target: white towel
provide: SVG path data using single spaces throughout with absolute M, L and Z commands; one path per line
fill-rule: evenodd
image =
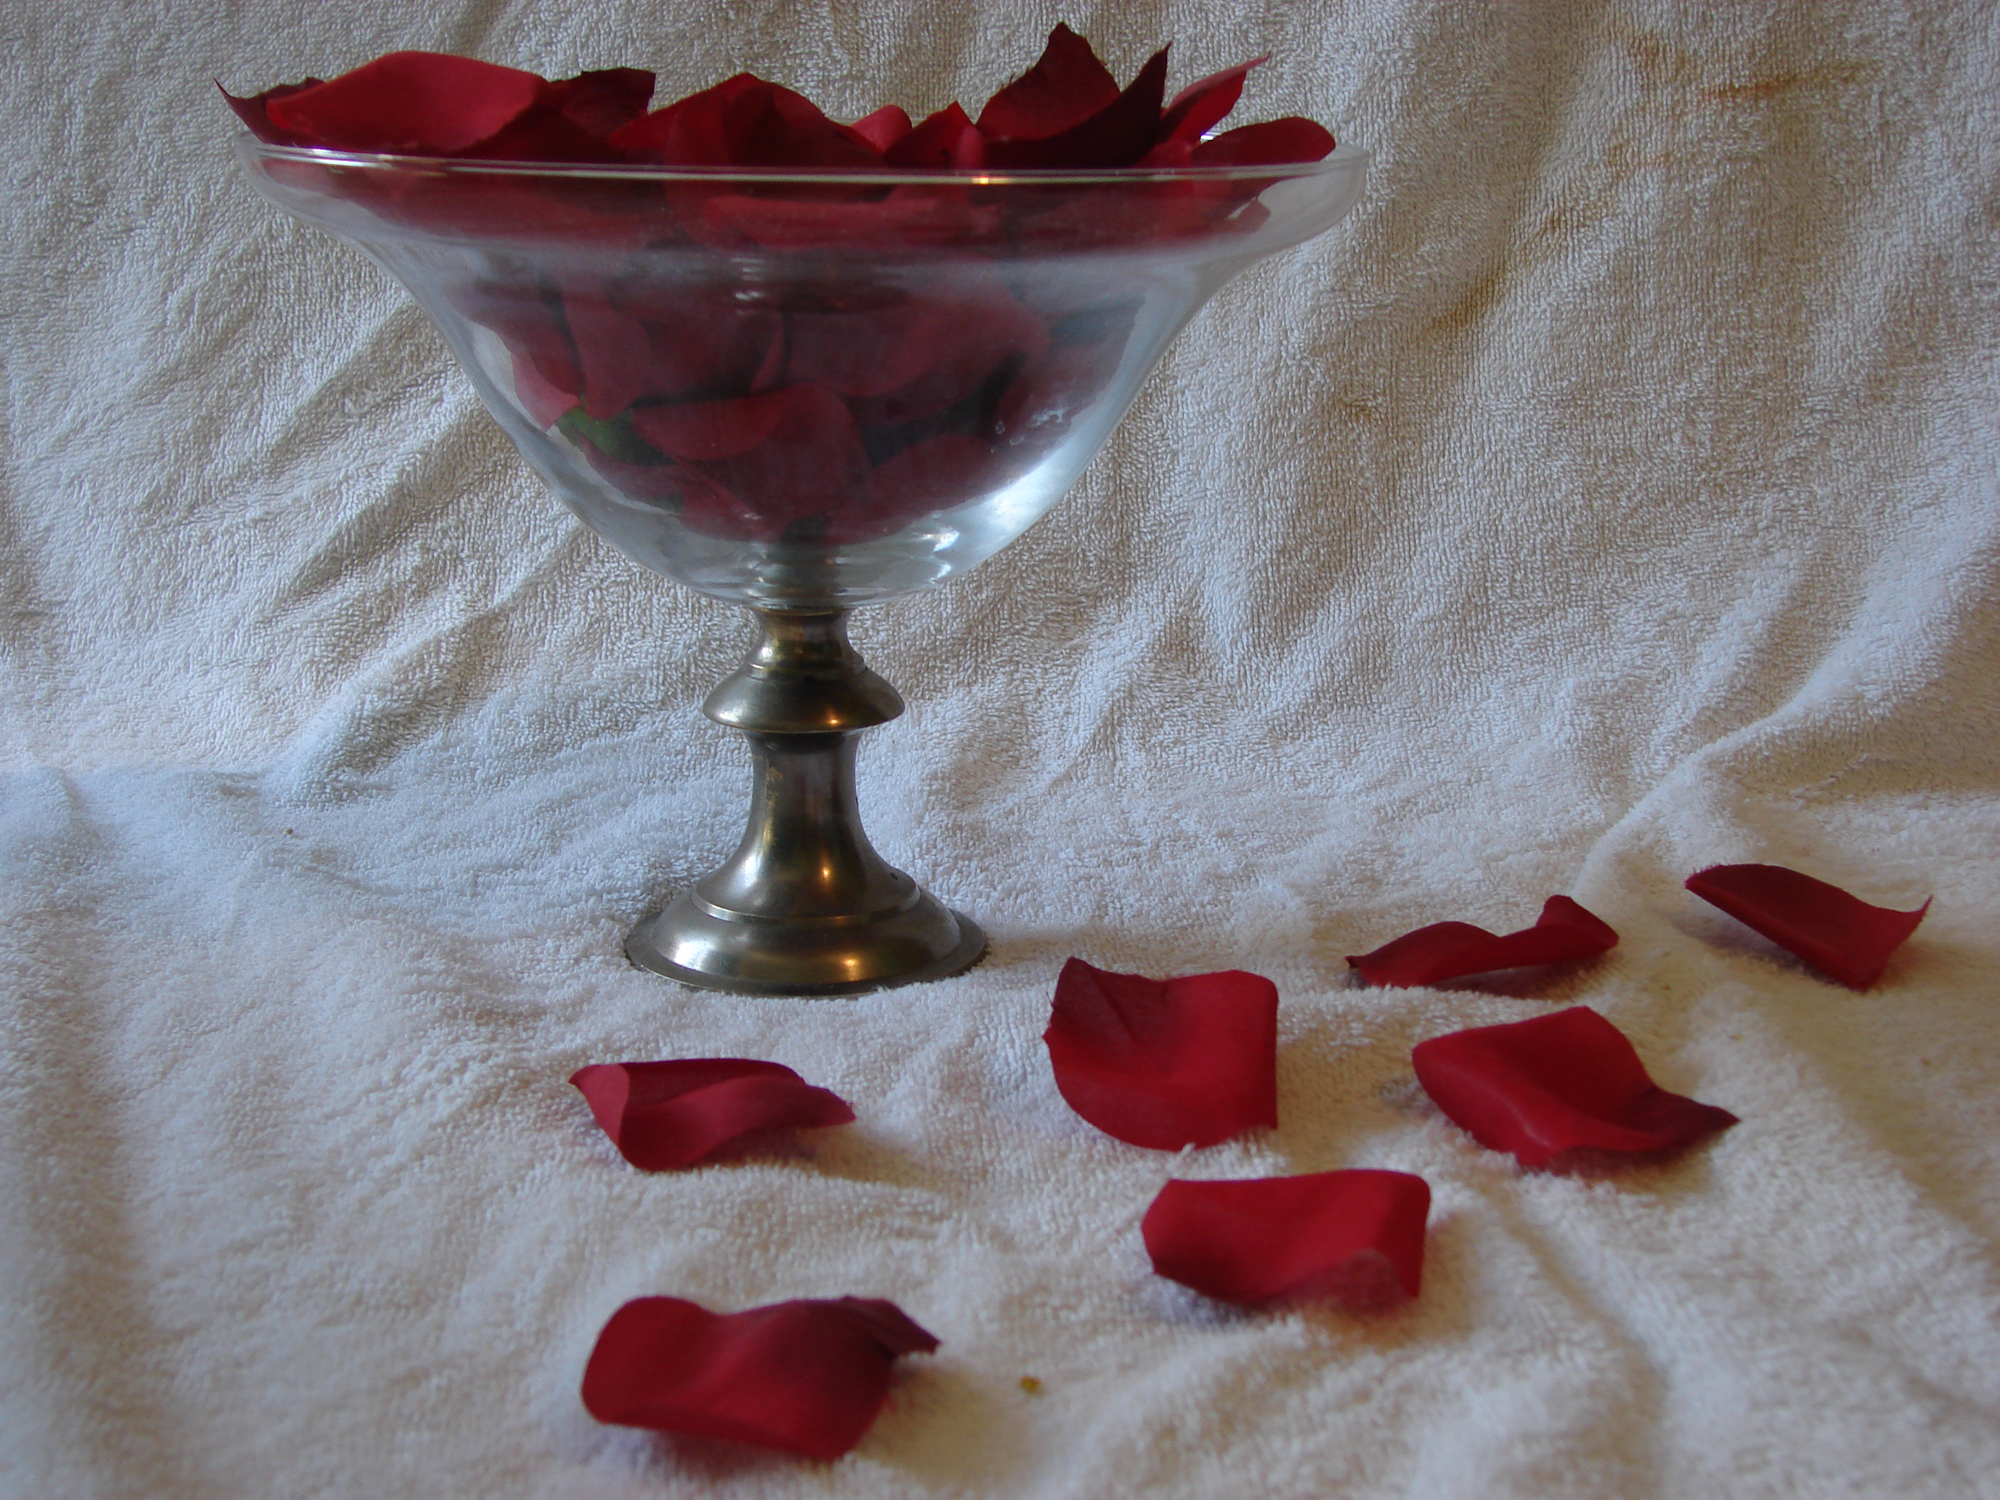
M 1946 1497 L 2000 1493 L 2000 865 L 2000 307 L 2000 39 L 1990 7 L 1149 3 L 961 10 L 903 3 L 254 8 L 200 0 L 186 7 L 14 8 L 6 24 L 0 548 L 0 1495 L 27 1497 L 883 1496 Z M 857 615 L 853 635 L 911 710 L 862 742 L 862 801 L 879 847 L 992 932 L 989 958 L 964 978 L 838 1002 L 746 1000 L 685 990 L 625 965 L 623 932 L 734 845 L 748 761 L 693 705 L 743 649 L 741 618 L 627 564 L 543 495 L 406 297 L 350 251 L 278 216 L 235 177 L 216 80 L 242 94 L 409 46 L 466 52 L 551 75 L 652 66 L 666 100 L 748 67 L 853 118 L 885 102 L 978 105 L 1063 18 L 1125 75 L 1172 40 L 1175 84 L 1266 51 L 1235 119 L 1307 113 L 1375 154 L 1366 200 L 1346 225 L 1229 287 L 1188 330 L 1077 491 L 1013 549 L 944 590 Z M 890 1297 L 943 1343 L 900 1364 L 888 1409 L 853 1455 L 830 1465 L 597 1425 L 576 1392 L 596 1330 L 624 1299 L 656 1293 L 732 1310 L 804 1295 Z M 1177 1157 L 1118 1144 L 1061 1103 L 1039 1037 L 1067 955 L 1154 976 L 1242 966 L 1280 987 L 1279 1129 Z M 1137 1221 L 1163 1181 L 1352 1167 L 1420 1172 L 1435 1193 L 1423 1294 L 1393 1314 L 1232 1311 L 1151 1275 Z M 1660 1084 L 1735 1111 L 1743 1123 L 1675 1161 L 1587 1178 L 1523 1172 L 1446 1122 L 1412 1078 L 1415 1041 L 1585 1003 L 1623 1027 Z M 851 1101 L 859 1118 L 775 1155 L 662 1176 L 627 1168 L 564 1079 L 588 1061 L 736 1055 L 778 1060 Z M 1785 863 L 1929 917 L 1869 993 L 1831 985 L 1680 890 L 1697 867 Z M 1399 992 L 1352 983 L 1341 957 L 1436 919 L 1518 929 L 1561 890 L 1619 929 L 1613 954 L 1580 970 Z

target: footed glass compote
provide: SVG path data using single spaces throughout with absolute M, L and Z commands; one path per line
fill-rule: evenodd
M 856 735 L 902 711 L 895 689 L 863 665 L 844 633 L 847 611 L 934 586 L 994 555 L 1045 513 L 1081 474 L 1177 331 L 1236 272 L 1330 227 L 1357 199 L 1367 158 L 1349 149 L 1308 165 L 1109 172 L 847 173 L 527 165 L 363 155 L 268 146 L 243 137 L 239 155 L 255 186 L 281 207 L 355 245 L 408 289 L 438 326 L 493 415 L 562 502 L 632 560 L 703 593 L 750 609 L 758 634 L 742 666 L 704 700 L 704 713 L 746 735 L 755 767 L 748 827 L 734 856 L 633 931 L 625 949 L 635 963 L 696 986 L 765 994 L 839 994 L 951 975 L 979 959 L 985 936 L 883 860 L 863 835 L 853 782 Z

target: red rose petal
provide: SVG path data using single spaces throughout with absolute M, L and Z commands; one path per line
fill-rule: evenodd
M 1430 1189 L 1421 1177 L 1391 1170 L 1345 1170 L 1299 1176 L 1229 1181 L 1169 1180 L 1143 1217 L 1142 1233 L 1156 1273 L 1218 1300 L 1250 1306 L 1321 1296 L 1356 1308 L 1382 1307 L 1417 1295 L 1420 1287 Z
M 628 1162 L 647 1171 L 692 1166 L 749 1133 L 776 1129 L 816 1128 L 852 1122 L 853 1110 L 833 1092 L 805 1083 L 795 1071 L 771 1062 L 742 1059 L 691 1059 L 592 1065 L 578 1070 L 569 1080 L 586 1098 L 595 1118 Z
M 1471 924 L 1447 920 L 1412 931 L 1365 955 L 1349 956 L 1347 961 L 1371 984 L 1399 986 L 1433 985 L 1464 976 L 1515 967 L 1577 961 L 1597 957 L 1617 944 L 1617 934 L 1610 926 L 1565 895 L 1549 897 L 1535 926 L 1500 937 Z
M 978 119 L 978 128 L 987 138 L 1038 139 L 1052 136 L 1079 124 L 1117 100 L 1121 90 L 1086 40 L 1061 23 L 1050 34 L 1041 58 L 1030 70 L 997 92 L 985 105 Z
M 1335 148 L 1336 140 L 1322 125 L 1301 117 L 1290 117 L 1239 127 L 1196 144 L 1191 154 L 1191 164 L 1197 167 L 1228 167 L 1299 164 L 1320 160 Z
M 1275 1067 L 1277 991 L 1270 980 L 1238 970 L 1161 980 L 1102 971 L 1071 957 L 1057 981 L 1049 1027 L 1044 1035 L 1059 1092 L 1081 1118 L 1126 1143 L 1157 1149 L 1211 1145 L 1258 1126 L 1276 1126 Z
M 1212 74 L 1186 87 L 1169 102 L 1163 111 L 1158 128 L 1158 141 L 1176 140 L 1191 144 L 1231 112 L 1239 100 L 1248 72 L 1270 59 L 1267 54 L 1243 64 Z
M 1164 48 L 1150 59 L 1131 85 L 1105 107 L 1060 133 L 1033 138 L 998 137 L 981 122 L 987 165 L 1004 170 L 1091 169 L 1111 170 L 1133 165 L 1151 148 L 1159 128 L 1168 57 Z
M 783 333 L 781 316 L 770 309 L 740 306 L 724 293 L 664 285 L 601 285 L 580 279 L 565 288 L 562 310 L 581 363 L 585 406 L 592 418 L 606 421 L 639 400 L 674 400 L 750 389 Z
M 856 420 L 867 426 L 905 423 L 941 414 L 981 389 L 1003 365 L 1039 359 L 1049 341 L 1045 322 L 999 286 L 943 298 L 915 298 L 879 313 L 795 314 L 788 319 L 791 332 L 790 368 L 799 378 L 818 379 L 850 397 Z
M 959 104 L 955 102 L 928 117 L 902 138 L 884 149 L 884 165 L 904 170 L 931 171 L 975 169 L 985 165 L 985 138 Z
M 856 422 L 838 396 L 818 385 L 800 384 L 779 392 L 782 414 L 765 439 L 739 455 L 698 465 L 700 472 L 733 493 L 746 507 L 775 524 L 780 532 L 795 521 L 830 513 L 863 497 L 871 468 Z
M 715 461 L 739 456 L 767 441 L 792 410 L 805 386 L 742 397 L 678 405 L 634 407 L 631 417 L 634 429 L 654 448 L 674 459 L 686 461 Z
M 855 122 L 850 128 L 878 151 L 886 152 L 896 143 L 909 135 L 913 128 L 910 117 L 900 106 L 888 105 Z
M 591 135 L 603 140 L 643 116 L 655 86 L 655 75 L 647 69 L 615 68 L 587 72 L 548 84 L 542 101 Z
M 357 151 L 447 155 L 463 152 L 495 135 L 537 103 L 546 85 L 540 77 L 520 70 L 444 54 L 406 51 L 388 54 L 318 86 L 270 100 L 266 111 L 273 123 L 316 146 Z
M 730 101 L 740 95 L 767 85 L 753 74 L 741 73 L 626 124 L 610 136 L 610 145 L 634 162 L 671 166 L 724 166 L 732 164 L 724 113 Z
M 317 78 L 308 78 L 296 84 L 278 86 L 247 98 L 232 95 L 218 83 L 218 88 L 228 105 L 241 121 L 261 142 L 280 146 L 293 146 L 308 144 L 294 133 L 278 126 L 269 118 L 267 105 L 271 102 L 321 85 L 325 81 Z
M 1686 879 L 1685 887 L 1836 981 L 1858 990 L 1870 987 L 1881 977 L 1891 953 L 1913 933 L 1928 910 L 1929 899 L 1912 912 L 1879 907 L 1863 902 L 1841 888 L 1784 867 L 1756 864 L 1709 867 Z
M 1662 1090 L 1651 1081 L 1627 1037 L 1593 1010 L 1580 1006 L 1521 1022 L 1473 1029 L 1433 1038 L 1417 1045 L 1412 1054 L 1418 1081 L 1447 1116 L 1489 1149 L 1511 1152 L 1524 1167 L 1540 1167 L 1566 1152 L 1581 1150 L 1627 1153 L 1655 1151 L 1685 1145 L 1738 1122 L 1729 1111 Z
M 724 110 L 724 126 L 731 152 L 730 164 L 743 167 L 815 167 L 835 170 L 878 167 L 882 154 L 863 134 L 833 121 L 802 95 L 768 82 L 729 100 Z
M 614 1313 L 599 1335 L 582 1378 L 582 1401 L 591 1415 L 602 1422 L 740 1441 L 823 1460 L 836 1459 L 859 1443 L 886 1401 L 891 1364 L 901 1354 L 935 1351 L 939 1342 L 889 1301 L 877 1299 L 797 1300 L 722 1316 L 676 1297 L 646 1297 L 628 1302 Z

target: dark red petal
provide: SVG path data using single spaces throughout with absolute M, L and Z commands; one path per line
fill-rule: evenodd
M 656 83 L 653 72 L 628 67 L 589 71 L 548 84 L 543 101 L 590 134 L 603 139 L 643 116 Z
M 1469 923 L 1446 921 L 1414 930 L 1365 955 L 1347 957 L 1350 964 L 1371 984 L 1400 986 L 1433 985 L 1464 976 L 1515 967 L 1577 961 L 1597 957 L 1617 944 L 1617 934 L 1610 926 L 1565 895 L 1549 897 L 1534 927 L 1499 937 Z
M 977 168 L 985 164 L 984 137 L 955 101 L 930 116 L 901 138 L 884 149 L 884 165 L 907 170 L 934 171 Z
M 639 400 L 672 400 L 750 389 L 782 336 L 782 319 L 774 310 L 740 305 L 724 294 L 662 284 L 601 284 L 579 278 L 564 288 L 563 307 L 567 328 L 581 361 L 586 408 L 594 419 L 609 419 Z
M 791 336 L 789 368 L 797 378 L 818 380 L 850 397 L 857 420 L 867 426 L 907 422 L 940 414 L 981 389 L 1005 365 L 1038 359 L 1048 343 L 1045 321 L 996 285 L 941 298 L 914 297 L 877 309 L 793 313 L 787 317 Z
M 1867 989 L 1881 977 L 1891 953 L 1913 933 L 1928 910 L 1930 899 L 1911 912 L 1872 906 L 1838 887 L 1784 867 L 1754 864 L 1709 867 L 1686 879 L 1686 888 L 1837 981 L 1856 989 Z
M 1161 141 L 1176 140 L 1191 144 L 1229 114 L 1239 100 L 1247 74 L 1253 68 L 1269 60 L 1268 53 L 1248 62 L 1210 75 L 1186 87 L 1168 103 L 1161 116 L 1157 139 Z
M 804 97 L 767 81 L 733 95 L 722 105 L 721 126 L 728 153 L 727 164 L 742 167 L 815 167 L 835 170 L 879 167 L 882 153 L 854 129 L 834 122 Z
M 295 134 L 276 125 L 269 117 L 267 107 L 270 102 L 319 86 L 324 81 L 317 78 L 308 78 L 296 84 L 278 86 L 246 99 L 232 95 L 218 83 L 217 87 L 234 113 L 259 140 L 272 145 L 292 146 L 308 144 Z
M 769 439 L 792 409 L 803 386 L 747 396 L 673 405 L 637 407 L 632 410 L 633 427 L 649 444 L 662 453 L 681 461 L 716 461 L 742 455 Z
M 1102 971 L 1072 957 L 1059 975 L 1046 1040 L 1059 1093 L 1083 1119 L 1126 1143 L 1158 1149 L 1211 1145 L 1258 1126 L 1275 1127 L 1276 988 L 1268 979 L 1238 970 L 1161 980 Z
M 1417 1079 L 1445 1114 L 1488 1148 L 1511 1152 L 1525 1168 L 1543 1166 L 1562 1153 L 1579 1150 L 1624 1153 L 1658 1151 L 1687 1144 L 1738 1122 L 1729 1111 L 1662 1090 L 1652 1083 L 1629 1040 L 1595 1011 L 1581 1006 L 1520 1022 L 1463 1031 L 1427 1040 L 1412 1050 Z
M 599 1335 L 582 1379 L 582 1402 L 601 1422 L 734 1440 L 823 1460 L 838 1458 L 858 1444 L 886 1401 L 891 1364 L 900 1354 L 934 1351 L 939 1342 L 891 1303 L 878 1299 L 798 1300 L 721 1316 L 680 1298 L 648 1297 L 628 1302 L 614 1313 Z
M 1231 1181 L 1168 1181 L 1142 1219 L 1142 1233 L 1156 1273 L 1219 1300 L 1251 1306 L 1321 1296 L 1357 1308 L 1381 1307 L 1416 1296 L 1420 1288 L 1430 1190 L 1422 1178 L 1393 1170 L 1346 1170 L 1300 1176 Z
M 763 441 L 736 456 L 697 465 L 699 471 L 731 493 L 745 508 L 775 525 L 779 533 L 796 521 L 833 513 L 863 497 L 871 469 L 857 424 L 840 398 L 822 386 L 794 385 L 772 394 L 781 400 L 782 415 Z
M 820 1127 L 849 1123 L 854 1117 L 850 1106 L 830 1091 L 807 1084 L 793 1070 L 771 1062 L 743 1059 L 691 1059 L 592 1065 L 581 1069 L 569 1080 L 584 1094 L 596 1119 L 629 1163 L 646 1170 L 664 1170 L 695 1165 L 725 1146 L 753 1132 Z
M 1320 160 L 1335 148 L 1335 138 L 1323 126 L 1303 117 L 1286 117 L 1277 120 L 1240 127 L 1196 144 L 1191 155 L 1192 165 L 1199 167 L 1226 167 L 1297 164 Z
M 671 166 L 723 166 L 733 164 L 724 114 L 730 101 L 744 93 L 772 87 L 754 75 L 744 72 L 652 112 L 620 128 L 610 137 L 610 145 L 633 161 Z
M 536 74 L 452 55 L 408 51 L 388 54 L 325 83 L 269 102 L 266 110 L 274 124 L 319 146 L 358 151 L 445 155 L 461 153 L 495 135 L 536 103 L 546 85 Z
M 1037 139 L 1055 135 L 1076 125 L 1115 101 L 1121 93 L 1114 77 L 1095 54 L 1089 43 L 1062 23 L 1050 33 L 1042 58 L 1025 74 L 1004 87 L 987 102 L 978 119 L 978 129 L 988 138 Z
M 886 152 L 897 142 L 908 136 L 913 128 L 909 115 L 900 106 L 888 105 L 856 121 L 850 128 L 878 151 Z
M 1031 139 L 997 137 L 982 124 L 987 164 L 1001 170 L 1083 169 L 1110 170 L 1130 166 L 1142 158 L 1152 146 L 1158 131 L 1168 59 L 1164 48 L 1150 59 L 1131 85 L 1105 107 L 1058 134 Z

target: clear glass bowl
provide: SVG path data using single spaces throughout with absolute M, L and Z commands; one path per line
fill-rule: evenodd
M 590 526 L 638 563 L 716 598 L 765 610 L 841 610 L 933 586 L 995 554 L 1044 514 L 1083 471 L 1179 328 L 1233 274 L 1334 224 L 1358 199 L 1367 156 L 1347 147 L 1312 165 L 1158 171 L 923 174 L 711 171 L 450 161 L 271 147 L 244 135 L 236 147 L 252 183 L 277 205 L 355 245 L 410 291 L 441 330 L 493 414 L 557 496 Z

